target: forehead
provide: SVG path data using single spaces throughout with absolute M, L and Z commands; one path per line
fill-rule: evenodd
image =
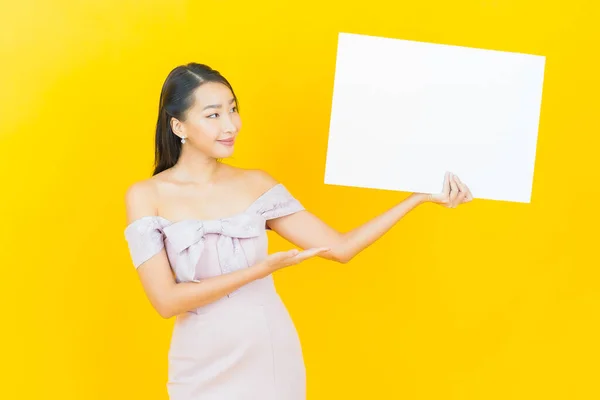
M 208 105 L 227 105 L 233 97 L 233 95 L 229 88 L 223 84 L 216 82 L 208 82 L 203 84 L 194 91 L 194 106 L 201 108 Z

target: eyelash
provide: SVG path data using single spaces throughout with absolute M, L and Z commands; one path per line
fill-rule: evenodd
M 206 118 L 210 118 L 214 115 L 220 115 L 217 113 L 215 113 L 210 115 Z M 237 107 L 233 107 L 232 110 L 236 110 L 237 112 Z

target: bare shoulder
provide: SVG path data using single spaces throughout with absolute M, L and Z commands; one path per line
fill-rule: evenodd
M 141 181 L 135 182 L 128 187 L 125 193 L 125 202 L 127 221 L 128 224 L 135 220 L 144 216 L 157 215 L 157 201 L 158 199 L 156 181 L 151 178 Z
M 254 188 L 259 194 L 264 192 L 279 183 L 277 179 L 269 173 L 263 170 L 259 169 L 249 169 L 245 170 L 246 180 L 250 186 Z

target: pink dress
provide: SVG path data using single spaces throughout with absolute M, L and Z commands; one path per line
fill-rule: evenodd
M 274 286 L 272 275 L 246 285 L 205 306 L 190 310 L 176 317 L 168 354 L 168 372 L 167 391 L 171 400 L 305 400 L 305 370 L 302 352 L 296 329 Z M 268 254 L 266 221 L 294 213 L 305 209 L 281 183 L 267 191 L 242 213 L 217 220 L 202 220 L 190 219 L 173 222 L 159 216 L 145 216 L 134 221 L 125 228 L 125 235 L 133 263 L 136 268 L 164 248 L 178 282 L 196 281 L 246 268 L 264 259 Z

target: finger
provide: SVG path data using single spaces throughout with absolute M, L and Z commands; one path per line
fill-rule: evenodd
M 467 188 L 465 184 L 461 181 L 459 177 L 455 175 L 455 180 L 460 191 L 463 192 L 467 192 Z
M 458 178 L 455 174 L 453 178 L 455 185 L 456 190 L 456 194 L 455 199 L 452 206 L 456 207 L 461 203 L 463 198 L 465 194 L 461 189 Z
M 275 262 L 276 262 L 290 258 L 295 256 L 294 250 L 290 250 L 290 251 L 279 252 L 275 253 L 269 255 L 269 259 Z
M 467 192 L 466 201 L 472 201 L 474 197 L 473 196 L 469 188 L 467 186 Z
M 293 249 L 282 253 L 282 257 L 283 259 L 287 258 L 291 258 L 296 256 L 301 252 L 297 249 Z
M 455 180 L 460 192 L 456 201 L 456 204 L 460 204 L 464 202 L 468 194 L 468 189 L 466 185 L 461 181 L 459 177 L 455 175 Z
M 465 202 L 463 203 L 469 202 L 473 200 L 473 197 L 469 189 L 467 187 L 465 194 L 463 202 Z
M 447 172 L 445 174 L 442 192 L 445 194 L 449 194 L 450 190 L 450 174 L 451 173 Z
M 276 262 L 282 262 L 291 260 L 299 254 L 301 252 L 297 249 L 293 249 L 291 250 L 290 250 L 278 253 L 271 255 L 273 256 Z
M 299 253 L 296 257 L 296 259 L 303 260 L 310 258 L 322 253 L 329 251 L 330 249 L 326 247 L 321 247 L 317 248 L 313 248 L 305 250 Z
M 458 188 L 457 184 L 453 175 L 450 181 L 450 190 L 451 188 L 450 195 L 450 207 L 455 207 L 456 203 L 456 199 L 458 195 Z
M 277 269 L 294 264 L 294 260 L 299 251 L 295 249 L 293 250 L 285 251 L 274 253 L 268 256 L 267 261 L 270 265 L 277 267 Z
M 468 202 L 473 200 L 473 196 L 469 188 L 466 184 L 463 183 L 464 187 L 464 190 L 466 194 L 465 197 L 464 202 Z

